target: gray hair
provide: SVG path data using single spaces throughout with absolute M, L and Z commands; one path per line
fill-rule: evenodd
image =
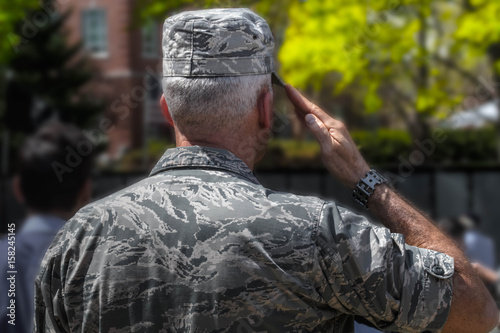
M 271 74 L 228 77 L 198 77 L 194 78 L 178 77 L 164 77 L 162 81 L 163 89 L 169 111 L 176 126 L 182 129 L 203 134 L 207 134 L 229 129 L 237 130 L 246 118 L 255 108 L 259 94 L 264 90 L 272 91 Z

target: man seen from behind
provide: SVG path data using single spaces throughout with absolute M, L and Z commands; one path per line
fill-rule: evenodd
M 307 100 L 290 85 L 285 86 L 288 97 L 321 146 L 323 161 L 330 173 L 355 191 L 356 200 L 368 207 L 386 227 L 378 227 L 334 202 L 273 191 L 261 186 L 251 170 L 264 154 L 273 118 L 273 82 L 280 83 L 275 73 L 273 56 L 274 42 L 269 27 L 263 19 L 247 9 L 218 9 L 182 13 L 165 20 L 163 40 L 163 85 L 162 110 L 176 133 L 176 148 L 167 150 L 148 178 L 82 209 L 65 226 L 46 254 L 36 285 L 36 327 L 37 331 L 85 332 L 353 332 L 354 318 L 384 330 L 406 332 L 486 332 L 497 324 L 498 314 L 489 294 L 460 250 L 425 217 L 390 188 L 379 174 L 370 169 L 358 151 L 344 125 Z

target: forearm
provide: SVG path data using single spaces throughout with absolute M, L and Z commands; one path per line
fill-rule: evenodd
M 460 265 L 454 269 L 460 271 L 462 262 L 467 262 L 466 257 L 453 241 L 444 234 L 427 218 L 419 211 L 393 190 L 386 185 L 382 184 L 377 186 L 375 191 L 368 201 L 368 205 L 370 210 L 380 221 L 386 227 L 394 233 L 399 233 L 405 235 L 405 242 L 410 245 L 429 249 L 448 254 L 455 259 L 455 265 Z
M 454 258 L 455 265 L 453 300 L 448 323 L 445 332 L 487 332 L 498 320 L 498 314 L 492 298 L 462 251 L 426 217 L 394 191 L 384 184 L 377 186 L 368 204 L 372 212 L 391 232 L 403 234 L 407 244 L 444 253 Z

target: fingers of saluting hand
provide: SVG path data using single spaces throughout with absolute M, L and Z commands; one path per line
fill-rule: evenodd
M 312 132 L 315 137 L 319 143 L 323 152 L 327 154 L 333 149 L 338 151 L 344 149 L 349 148 L 350 144 L 349 140 L 339 131 L 333 128 L 329 128 L 320 120 L 316 116 L 312 114 L 305 115 L 305 122 L 307 126 Z
M 307 126 L 312 132 L 316 139 L 319 143 L 323 152 L 328 151 L 331 147 L 333 143 L 332 138 L 328 129 L 323 122 L 320 121 L 317 117 L 312 114 L 307 114 L 305 117 L 305 122 Z
M 316 105 L 310 101 L 298 92 L 295 88 L 288 84 L 285 87 L 289 99 L 295 107 L 295 111 L 297 115 L 302 121 L 307 114 L 312 114 L 322 122 L 325 124 L 328 129 L 336 129 L 345 134 L 346 134 L 346 130 L 343 123 L 335 119 Z
M 295 111 L 300 120 L 308 120 L 303 118 L 310 114 L 315 116 L 315 118 L 308 118 L 312 121 L 306 125 L 311 129 L 318 140 L 320 141 L 318 137 L 321 133 L 315 131 L 315 129 L 310 126 L 315 124 L 314 119 L 319 121 L 316 130 L 323 132 L 323 139 L 322 149 L 327 147 L 323 145 L 326 143 L 327 133 L 330 133 L 332 139 L 336 140 L 340 144 L 346 145 L 351 143 L 350 137 L 343 123 L 335 119 L 299 93 L 295 88 L 288 84 L 285 87 L 288 96 L 295 108 Z
M 332 117 L 322 110 L 317 106 L 299 93 L 296 89 L 289 84 L 288 83 L 285 87 L 286 92 L 289 99 L 294 106 L 297 113 L 305 116 L 310 113 L 314 114 L 320 120 L 325 123 L 334 120 Z

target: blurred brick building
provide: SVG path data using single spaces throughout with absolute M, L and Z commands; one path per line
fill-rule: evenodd
M 67 23 L 68 36 L 70 44 L 82 41 L 97 74 L 95 79 L 89 88 L 96 97 L 106 101 L 106 111 L 96 128 L 88 133 L 95 141 L 102 140 L 107 136 L 108 140 L 108 155 L 112 158 L 118 158 L 124 152 L 130 149 L 141 148 L 149 138 L 170 137 L 170 131 L 162 115 L 159 105 L 159 99 L 161 95 L 161 23 L 150 22 L 140 27 L 133 25 L 133 18 L 136 0 L 92 0 L 90 1 L 65 1 L 60 4 L 60 12 L 71 11 Z

